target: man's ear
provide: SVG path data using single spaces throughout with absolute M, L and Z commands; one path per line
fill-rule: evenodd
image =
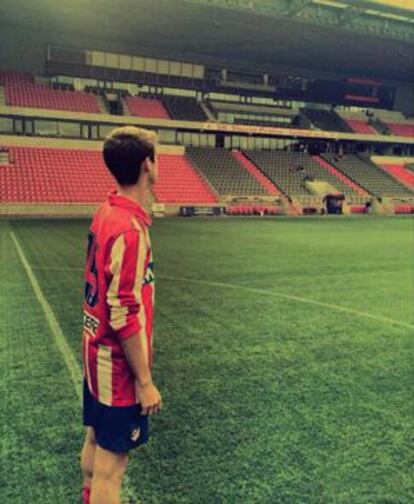
M 151 168 L 150 165 L 150 161 L 148 157 L 143 161 L 142 166 L 142 172 L 145 173 L 149 173 Z

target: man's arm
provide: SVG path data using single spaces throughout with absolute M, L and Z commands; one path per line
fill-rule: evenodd
M 117 335 L 127 360 L 137 382 L 137 391 L 144 414 L 151 414 L 157 412 L 161 407 L 161 397 L 156 387 L 152 383 L 152 378 L 148 363 L 148 351 L 145 330 L 145 322 L 142 328 L 139 319 L 140 310 L 146 310 L 142 303 L 141 294 L 146 254 L 146 247 L 144 237 L 136 230 L 131 230 L 119 236 L 113 244 L 110 257 L 110 271 L 113 277 L 107 292 L 107 302 L 110 313 L 110 325 Z
M 157 413 L 162 407 L 162 402 L 160 394 L 152 380 L 151 372 L 147 363 L 146 349 L 142 339 L 145 335 L 140 337 L 139 333 L 135 333 L 129 338 L 121 341 L 122 347 L 129 364 L 137 380 L 137 391 L 142 408 L 143 415 Z

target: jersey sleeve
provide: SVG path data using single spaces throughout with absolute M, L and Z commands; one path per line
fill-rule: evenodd
M 112 246 L 109 261 L 109 270 L 112 277 L 107 292 L 107 303 L 109 311 L 109 324 L 116 333 L 120 339 L 127 339 L 136 333 L 140 332 L 139 314 L 140 310 L 145 308 L 142 304 L 141 294 L 146 256 L 146 244 L 145 239 L 141 232 L 137 230 L 132 230 L 124 233 L 117 237 Z

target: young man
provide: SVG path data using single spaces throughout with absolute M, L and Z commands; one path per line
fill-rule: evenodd
M 152 334 L 154 299 L 154 279 L 152 254 L 148 231 L 151 220 L 143 208 L 147 189 L 156 181 L 158 170 L 156 155 L 156 134 L 133 126 L 114 129 L 105 141 L 103 153 L 106 165 L 118 183 L 118 188 L 97 211 L 89 230 L 85 274 L 84 326 L 83 333 L 84 385 L 84 424 L 87 428 L 86 437 L 81 456 L 81 464 L 83 475 L 83 504 L 119 504 L 122 479 L 127 467 L 128 452 L 148 440 L 148 416 L 158 412 L 162 406 L 161 395 L 153 383 L 151 374 L 152 354 Z

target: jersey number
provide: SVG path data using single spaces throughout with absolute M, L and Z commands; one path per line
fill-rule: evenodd
M 98 302 L 98 276 L 96 256 L 97 249 L 96 238 L 95 234 L 90 231 L 88 235 L 87 252 L 87 280 L 85 284 L 85 300 L 87 304 L 91 307 L 95 307 Z

